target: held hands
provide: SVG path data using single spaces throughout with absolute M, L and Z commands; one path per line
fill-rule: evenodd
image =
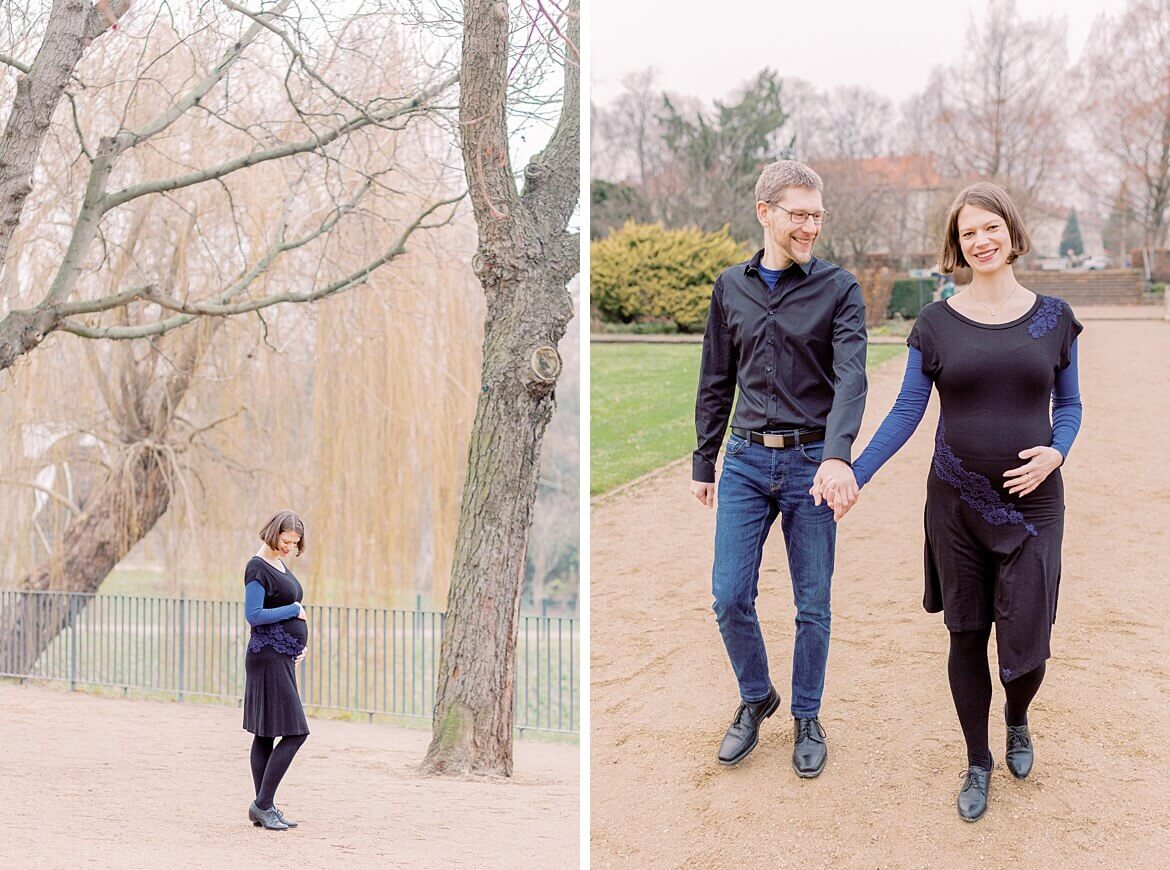
M 833 509 L 834 520 L 838 521 L 845 516 L 858 499 L 859 489 L 851 467 L 846 462 L 836 459 L 826 459 L 820 465 L 809 493 L 813 498 L 814 502 L 818 507 L 824 500 Z
M 1006 471 L 1003 476 L 1008 479 L 1005 483 L 1008 492 L 1022 497 L 1032 492 L 1057 468 L 1063 464 L 1064 458 L 1060 451 L 1048 446 L 1038 446 L 1019 452 L 1018 457 L 1030 460 L 1024 465 Z
M 702 504 L 708 508 L 713 507 L 715 502 L 715 483 L 696 481 L 692 480 L 690 486 L 690 493 Z

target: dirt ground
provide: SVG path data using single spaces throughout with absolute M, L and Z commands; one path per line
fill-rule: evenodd
M 688 496 L 689 463 L 676 465 L 611 499 L 595 501 L 592 512 L 591 663 L 591 857 L 595 867 L 894 867 L 1019 866 L 1044 868 L 1165 866 L 1170 845 L 1170 588 L 1170 470 L 1164 452 L 1170 424 L 1170 323 L 1091 320 L 1081 338 L 1080 361 L 1086 418 L 1065 470 L 1067 517 L 1061 596 L 1048 675 L 1030 714 L 1037 759 L 1029 779 L 1015 782 L 1003 766 L 1002 686 L 995 682 L 990 731 L 995 762 L 988 813 L 977 824 L 962 823 L 953 807 L 966 757 L 945 674 L 946 635 L 940 616 L 922 611 L 922 513 L 938 400 L 911 441 L 878 475 L 839 529 L 831 650 L 822 713 L 830 753 L 820 778 L 800 781 L 791 768 L 790 670 L 794 612 L 779 523 L 766 549 L 758 605 L 782 708 L 764 724 L 755 754 L 734 769 L 719 768 L 714 755 L 738 697 L 710 606 L 709 576 L 715 516 Z M 872 375 L 862 445 L 891 405 L 905 364 L 899 357 Z
M 518 742 L 512 780 L 424 778 L 416 769 L 429 741 L 429 732 L 310 718 L 311 733 L 277 793 L 277 805 L 301 825 L 295 830 L 273 833 L 251 826 L 245 812 L 253 794 L 248 759 L 251 736 L 241 730 L 239 709 L 111 698 L 0 681 L 0 868 L 230 868 L 268 866 L 304 868 L 371 867 L 576 868 L 579 851 L 579 746 Z

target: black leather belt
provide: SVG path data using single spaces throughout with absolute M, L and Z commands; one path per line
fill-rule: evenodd
M 732 433 L 749 441 L 773 448 L 784 448 L 823 441 L 825 437 L 825 429 L 794 430 L 783 433 L 763 433 L 745 430 L 737 427 L 732 427 Z

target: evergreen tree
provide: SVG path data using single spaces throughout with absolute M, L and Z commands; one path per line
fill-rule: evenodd
M 1066 255 L 1071 251 L 1073 255 L 1079 257 L 1083 255 L 1084 251 L 1078 220 L 1074 209 L 1071 209 L 1060 243 L 1060 255 Z
M 784 109 L 781 82 L 776 72 L 764 69 L 743 90 L 729 101 L 715 101 L 713 111 L 684 111 L 666 97 L 658 119 L 669 158 L 667 170 L 678 179 L 680 189 L 670 197 L 666 221 L 669 226 L 697 226 L 709 232 L 718 232 L 725 225 L 730 225 L 732 237 L 742 241 L 756 241 L 761 231 L 754 212 L 754 187 L 762 168 L 774 160 L 790 157 L 794 139 L 783 130 L 790 115 Z

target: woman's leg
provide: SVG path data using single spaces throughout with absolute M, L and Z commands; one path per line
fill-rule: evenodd
M 251 769 L 257 796 L 260 791 L 265 770 L 273 750 L 274 738 L 255 735 L 252 745 L 250 756 Z
M 992 685 L 987 656 L 987 647 L 991 628 L 950 633 L 950 651 L 948 659 L 948 676 L 954 702 L 967 745 L 968 765 L 990 769 L 992 760 L 988 744 L 988 718 L 992 693 Z
M 1027 713 L 1029 705 L 1036 695 L 1045 675 L 1046 667 L 1043 662 L 1040 666 L 1014 679 L 1003 683 L 1007 699 L 1005 711 L 1006 724 L 1010 726 L 1027 726 Z
M 298 750 L 307 738 L 308 734 L 283 736 L 272 752 L 264 771 L 260 788 L 256 798 L 256 804 L 259 809 L 267 810 L 272 808 L 276 790 Z

